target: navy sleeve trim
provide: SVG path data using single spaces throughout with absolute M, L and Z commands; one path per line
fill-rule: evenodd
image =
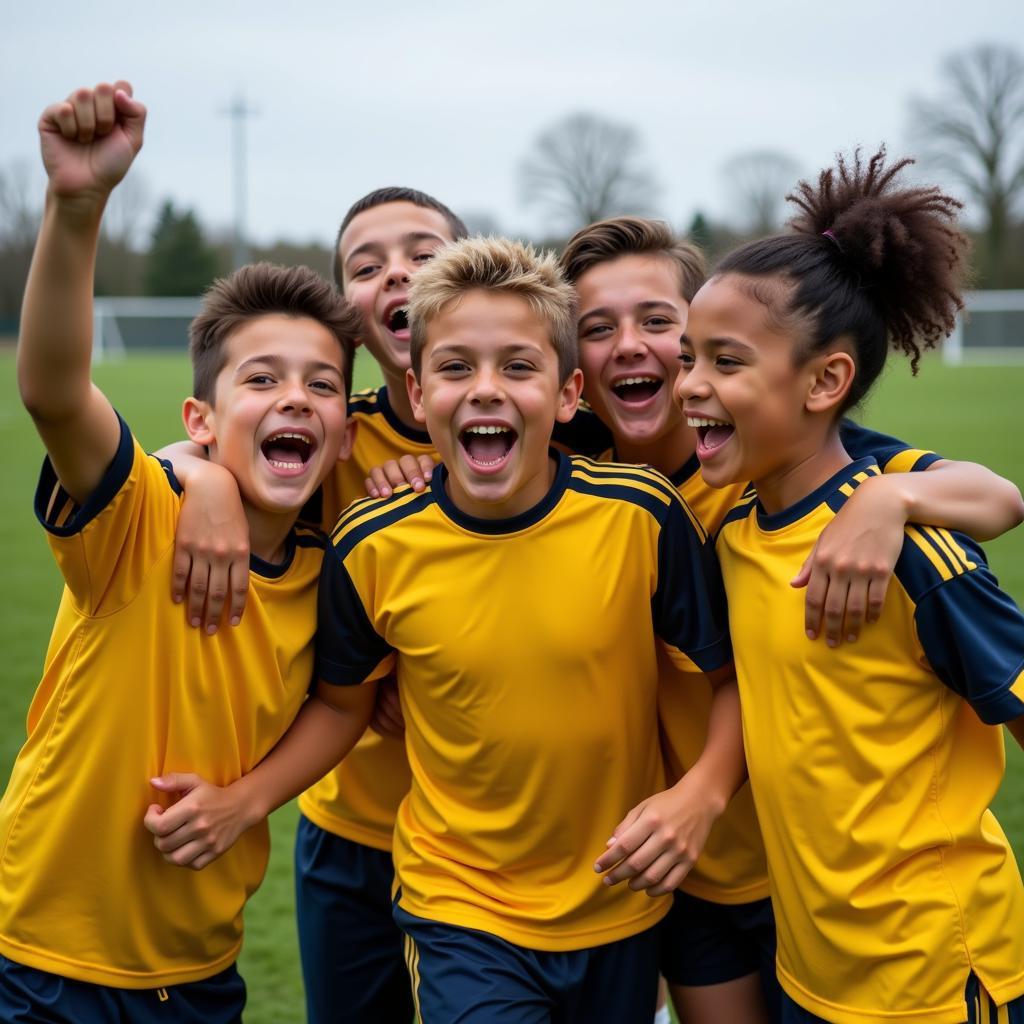
M 77 505 L 62 487 L 49 458 L 44 459 L 34 501 L 35 514 L 42 526 L 54 536 L 68 537 L 80 532 L 107 507 L 128 480 L 134 460 L 134 440 L 125 421 L 118 415 L 121 432 L 117 452 L 97 486 L 82 505 Z

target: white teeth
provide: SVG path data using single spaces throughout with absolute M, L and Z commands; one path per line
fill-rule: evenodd
M 660 383 L 659 378 L 652 376 L 638 376 L 624 379 L 616 382 L 615 386 L 651 383 Z
M 721 425 L 722 426 L 731 426 L 731 424 L 722 420 L 699 417 L 687 417 L 687 425 L 693 427 L 708 427 Z
M 269 464 L 277 468 L 288 470 L 293 470 L 301 466 L 305 466 L 302 464 L 291 462 L 283 462 L 278 460 L 268 459 Z
M 298 433 L 286 432 L 281 432 L 275 434 L 268 438 L 268 442 L 272 442 L 276 440 L 288 438 L 298 440 L 309 446 L 311 443 L 310 439 L 306 436 Z
M 478 425 L 468 427 L 465 432 L 469 433 L 487 435 L 506 433 L 511 432 L 509 427 L 493 425 Z

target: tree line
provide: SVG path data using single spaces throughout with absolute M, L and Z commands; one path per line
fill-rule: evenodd
M 924 171 L 942 175 L 965 194 L 974 220 L 976 287 L 1024 288 L 1024 55 L 1011 47 L 987 44 L 947 56 L 942 67 L 942 89 L 936 97 L 914 97 L 909 104 L 910 138 Z M 542 212 L 552 230 L 540 243 L 559 247 L 580 226 L 619 214 L 660 215 L 660 187 L 635 127 L 582 111 L 550 124 L 539 134 L 517 171 L 523 204 Z M 136 178 L 115 191 L 98 253 L 96 288 L 99 295 L 198 295 L 214 277 L 231 269 L 231 240 L 210 238 L 193 211 L 163 200 L 148 238 L 140 241 L 140 226 L 151 204 Z M 786 216 L 785 196 L 802 174 L 798 162 L 780 150 L 757 150 L 736 154 L 719 169 L 730 193 L 733 215 L 728 222 L 716 221 L 699 212 L 679 228 L 713 257 L 743 240 L 779 230 Z M 0 166 L 0 334 L 14 330 L 40 216 L 26 164 Z M 282 243 L 250 250 L 252 258 L 292 264 L 305 263 L 327 274 L 332 253 L 325 246 Z M 484 212 L 465 216 L 473 231 L 499 233 L 499 222 Z

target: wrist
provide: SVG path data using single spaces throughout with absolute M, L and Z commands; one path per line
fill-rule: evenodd
M 273 809 L 268 804 L 265 793 L 260 786 L 254 785 L 251 773 L 239 779 L 229 787 L 237 799 L 240 810 L 239 816 L 243 826 L 243 831 L 249 829 L 268 816 Z
M 710 814 L 717 818 L 723 813 L 733 794 L 721 781 L 722 772 L 714 772 L 705 760 L 703 764 L 701 758 L 690 768 L 672 789 L 679 792 L 692 791 L 699 795 L 700 802 Z M 693 799 L 692 792 L 689 799 Z
M 77 193 L 73 195 L 64 195 L 54 192 L 52 186 L 48 186 L 44 206 L 44 215 L 66 226 L 81 228 L 98 228 L 110 191 L 97 190 Z
M 894 473 L 870 477 L 861 483 L 853 497 L 861 496 L 860 504 L 870 503 L 873 516 L 890 516 L 902 526 L 912 519 L 915 510 L 913 490 L 908 484 L 909 473 Z

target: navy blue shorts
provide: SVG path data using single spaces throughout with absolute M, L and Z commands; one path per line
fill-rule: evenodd
M 964 1024 L 1024 1024 L 1024 995 L 998 1007 L 980 985 L 977 978 L 972 974 L 968 980 L 965 992 L 968 1014 Z M 826 1020 L 816 1016 L 794 1002 L 787 994 L 783 993 L 783 1011 L 782 1024 L 829 1024 Z
M 774 916 L 769 898 L 748 903 L 732 905 L 711 902 L 683 892 L 676 892 L 672 909 L 662 923 L 661 971 L 666 980 L 675 985 L 696 987 L 724 983 L 755 973 L 760 975 L 767 1003 L 773 1019 L 777 1020 L 781 993 L 775 972 L 776 937 Z
M 295 878 L 299 944 L 309 1024 L 405 1024 L 413 1019 L 413 1001 L 403 953 L 403 935 L 393 920 L 391 902 L 394 872 L 391 854 L 329 833 L 300 815 L 295 848 Z
M 410 915 L 396 905 L 394 917 L 406 935 L 406 951 L 417 1009 L 422 1024 L 636 1024 L 651 1024 L 656 1007 L 659 930 L 657 926 L 630 938 L 588 949 L 566 952 L 535 951 L 521 947 L 484 932 L 430 921 Z
M 106 1024 L 127 1020 L 135 1024 L 240 1024 L 246 1000 L 245 984 L 234 965 L 207 979 L 155 989 L 123 989 L 75 980 L 19 964 L 0 955 L 0 1021 L 10 1024 Z

